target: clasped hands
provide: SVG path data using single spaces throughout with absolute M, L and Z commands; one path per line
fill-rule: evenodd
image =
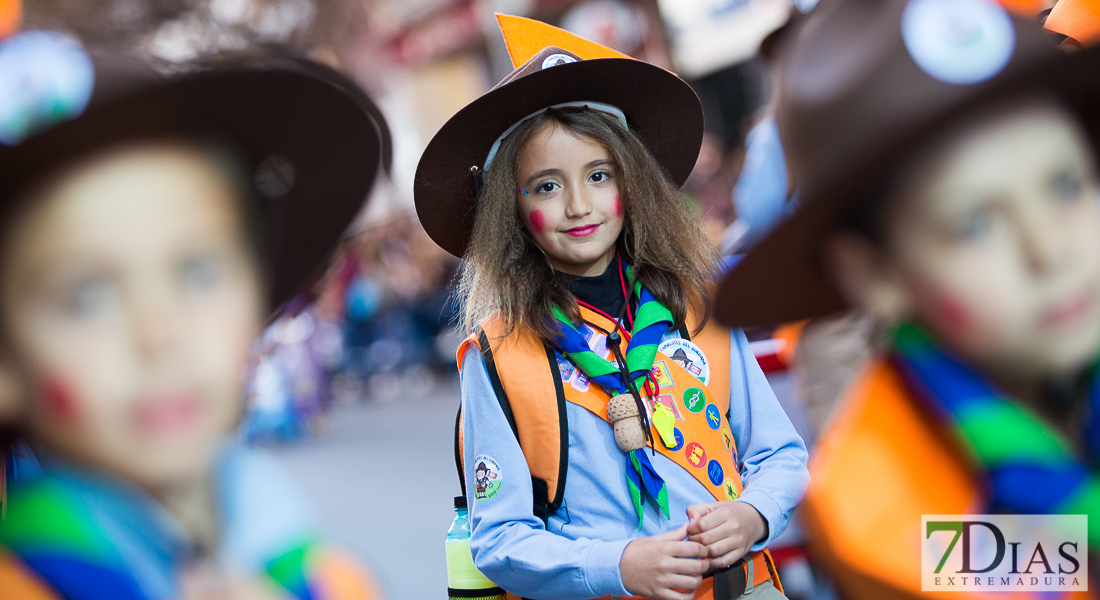
M 729 566 L 747 554 L 750 547 L 767 534 L 767 525 L 762 515 L 748 503 L 726 501 L 693 505 L 687 508 L 688 522 L 676 529 L 665 533 L 635 540 L 628 544 L 620 561 L 620 573 L 623 584 L 631 594 L 657 600 L 691 600 L 694 596 L 694 590 L 701 585 L 704 572 Z

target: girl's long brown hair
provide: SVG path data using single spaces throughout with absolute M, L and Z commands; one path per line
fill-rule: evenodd
M 700 329 L 709 317 L 708 293 L 721 255 L 690 214 L 678 190 L 638 137 L 613 118 L 587 108 L 553 109 L 531 119 L 502 142 L 478 196 L 473 233 L 459 281 L 458 296 L 461 312 L 461 326 L 468 334 L 495 316 L 503 321 L 505 336 L 516 328 L 528 329 L 545 341 L 552 341 L 559 333 L 550 308 L 557 305 L 576 320 L 579 316 L 576 299 L 524 229 L 516 198 L 518 158 L 521 151 L 537 132 L 547 127 L 561 127 L 574 134 L 597 141 L 606 147 L 613 161 L 624 213 L 624 227 L 617 244 L 624 259 L 632 265 L 637 279 L 672 313 L 677 328 L 685 323 L 689 309 L 698 316 Z

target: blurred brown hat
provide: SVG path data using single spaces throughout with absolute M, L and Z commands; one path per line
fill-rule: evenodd
M 722 282 L 715 301 L 717 319 L 733 326 L 769 325 L 830 314 L 846 308 L 846 303 L 823 271 L 819 257 L 822 237 L 850 212 L 861 191 L 927 136 L 984 103 L 1022 92 L 1048 90 L 1063 98 L 1092 129 L 1100 115 L 1100 52 L 1091 49 L 1068 56 L 1054 48 L 1049 36 L 1036 23 L 1009 15 L 1001 6 L 989 0 L 822 0 L 799 29 L 780 66 L 776 115 L 791 171 L 801 199 L 801 208 L 756 245 Z
M 26 31 L 0 42 L 0 212 L 9 211 L 21 193 L 72 160 L 113 144 L 154 137 L 191 139 L 225 146 L 243 165 L 258 204 L 272 309 L 279 307 L 314 284 L 353 218 L 365 201 L 379 168 L 383 137 L 389 136 L 381 115 L 355 83 L 328 67 L 307 60 L 283 56 L 263 56 L 212 63 L 195 72 L 173 77 L 160 76 L 142 62 L 119 56 L 88 55 L 75 39 L 55 31 Z
M 552 107 L 583 106 L 613 115 L 638 136 L 676 184 L 681 185 L 692 171 L 703 139 L 703 116 L 700 101 L 689 85 L 672 73 L 538 21 L 504 15 L 497 15 L 516 69 L 485 94 L 459 111 L 437 132 L 422 155 L 415 177 L 414 197 L 417 214 L 427 234 L 445 250 L 460 258 L 464 255 L 472 233 L 477 202 L 476 180 L 488 167 L 490 156 L 512 129 L 533 116 Z

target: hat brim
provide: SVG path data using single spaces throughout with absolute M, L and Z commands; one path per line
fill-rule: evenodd
M 1035 67 L 963 99 L 947 110 L 912 126 L 910 135 L 901 136 L 872 159 L 849 169 L 848 174 L 829 187 L 803 196 L 802 207 L 752 247 L 721 283 L 714 298 L 714 315 L 723 324 L 742 327 L 767 326 L 834 314 L 850 307 L 825 270 L 821 255 L 823 239 L 849 212 L 859 197 L 858 193 L 875 174 L 881 173 L 912 150 L 913 146 L 987 103 L 1022 93 L 1049 91 L 1068 102 L 1095 136 L 1100 120 L 1100 50 L 1097 46 Z
M 285 194 L 274 199 L 255 194 L 262 220 L 270 305 L 275 310 L 317 281 L 343 234 L 364 203 L 378 171 L 381 151 L 380 128 L 371 114 L 380 115 L 363 93 L 354 89 L 355 84 L 329 69 L 292 60 L 281 60 L 276 63 L 215 69 L 184 77 L 138 86 L 136 90 L 100 103 L 94 98 L 85 113 L 11 148 L 0 148 L 0 189 L 5 190 L 0 210 L 9 210 L 19 191 L 69 161 L 110 145 L 154 137 L 174 137 L 224 143 L 243 161 L 249 177 L 266 158 L 281 157 L 293 166 L 293 183 Z
M 645 62 L 629 59 L 608 58 L 587 60 L 556 66 L 518 78 L 487 93 L 455 114 L 432 139 L 421 158 L 415 177 L 414 196 L 416 211 L 426 232 L 441 248 L 460 258 L 465 254 L 473 228 L 476 209 L 476 196 L 471 167 L 482 167 L 494 142 L 508 128 L 538 110 L 566 102 L 583 101 L 601 102 L 618 107 L 626 116 L 630 130 L 639 137 L 676 185 L 683 185 L 695 165 L 703 135 L 703 112 L 697 96 L 688 84 L 670 72 Z

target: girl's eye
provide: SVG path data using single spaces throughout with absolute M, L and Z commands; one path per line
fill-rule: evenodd
M 992 229 L 993 225 L 993 215 L 991 210 L 986 209 L 982 209 L 967 216 L 955 229 L 955 237 L 959 240 L 964 242 L 975 241 L 980 239 L 987 235 Z
M 1074 174 L 1069 172 L 1062 172 L 1055 176 L 1051 183 L 1052 190 L 1056 198 L 1061 201 L 1072 201 L 1080 198 L 1084 187 L 1084 182 Z
M 69 316 L 85 319 L 100 316 L 111 310 L 119 301 L 119 295 L 116 286 L 107 277 L 95 276 L 78 281 L 63 292 L 62 301 L 62 308 Z
M 536 192 L 544 194 L 548 194 L 554 192 L 558 187 L 558 183 L 551 181 L 546 181 L 541 183 L 535 188 Z
M 214 256 L 206 255 L 191 257 L 185 260 L 179 268 L 179 279 L 184 289 L 190 291 L 207 291 L 217 286 L 222 280 L 225 273 L 223 262 Z
M 611 179 L 612 176 L 610 172 L 606 171 L 597 171 L 592 174 L 589 178 L 591 182 L 596 183 L 603 183 Z

